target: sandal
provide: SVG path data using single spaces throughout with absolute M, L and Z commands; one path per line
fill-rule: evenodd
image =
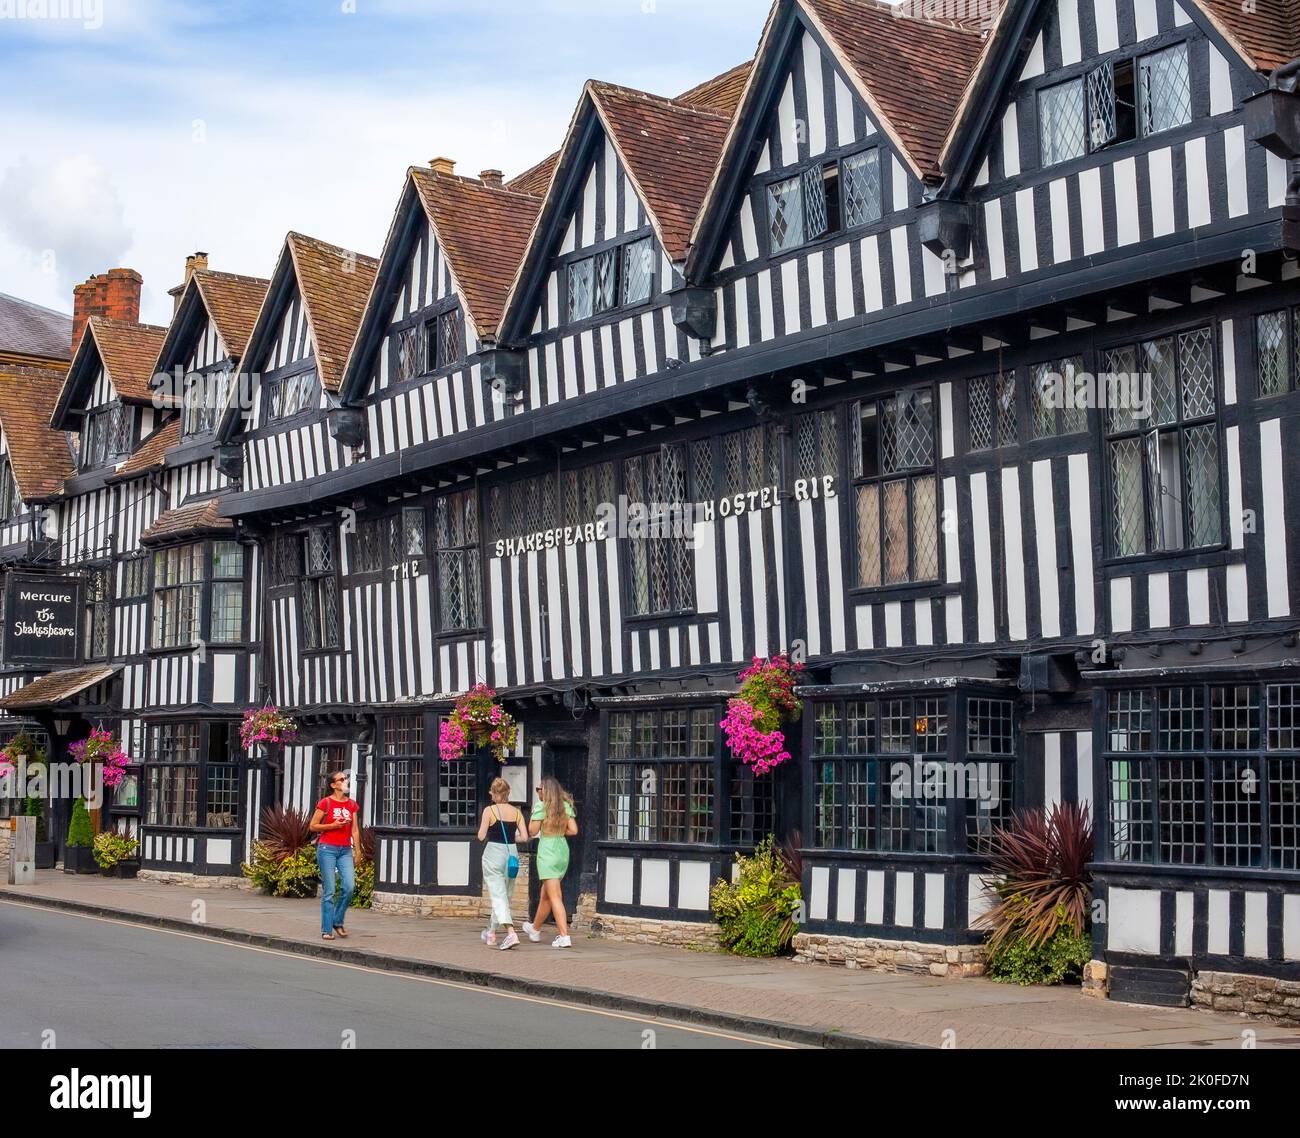
M 335 937 L 334 933 L 330 932 L 322 933 L 322 939 L 328 941 L 333 941 Z
M 349 935 L 345 929 L 341 926 L 334 929 L 335 933 L 338 937 L 346 939 Z

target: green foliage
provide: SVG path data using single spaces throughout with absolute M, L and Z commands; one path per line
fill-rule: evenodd
M 93 846 L 95 860 L 101 869 L 111 869 L 123 862 L 134 858 L 138 849 L 138 842 L 133 838 L 111 831 L 105 831 L 95 836 Z
M 994 980 L 1023 985 L 1052 985 L 1079 980 L 1092 954 L 1091 937 L 1088 931 L 1076 932 L 1065 906 L 1059 906 L 1056 912 L 1057 928 L 1046 941 L 1037 942 L 1028 935 L 1007 936 L 992 950 L 989 960 L 989 976 Z
M 36 818 L 36 832 L 35 841 L 40 842 L 48 842 L 48 826 L 44 804 L 44 800 L 38 795 L 32 795 L 26 799 L 23 808 L 23 815 Z
M 355 891 L 350 907 L 360 909 L 371 909 L 375 880 L 375 865 L 373 861 L 364 861 L 355 868 Z M 336 886 L 336 900 L 341 892 L 341 880 Z
M 67 844 L 71 847 L 88 847 L 93 845 L 94 837 L 93 827 L 84 798 L 78 798 L 74 804 L 67 837 Z
M 252 844 L 253 862 L 241 865 L 242 874 L 264 892 L 272 896 L 298 898 L 312 896 L 319 881 L 319 873 L 314 851 L 308 847 L 303 847 L 285 857 L 278 856 L 268 843 L 259 841 Z
M 796 918 L 801 905 L 800 873 L 796 855 L 778 846 L 770 835 L 755 850 L 753 856 L 736 855 L 739 872 L 736 882 L 720 879 L 712 889 L 711 900 L 713 913 L 721 928 L 721 940 L 724 947 L 736 955 L 762 957 L 773 956 L 786 952 L 798 927 Z

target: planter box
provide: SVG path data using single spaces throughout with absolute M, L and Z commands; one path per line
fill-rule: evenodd
M 55 843 L 48 841 L 43 842 L 37 841 L 35 845 L 35 868 L 39 870 L 44 869 L 54 869 L 56 864 Z
M 99 872 L 99 867 L 93 856 L 93 847 L 87 846 L 80 847 L 70 846 L 65 849 L 64 862 L 64 869 L 65 873 L 82 874 L 95 874 Z

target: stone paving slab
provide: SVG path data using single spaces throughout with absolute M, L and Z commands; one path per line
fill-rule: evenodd
M 528 984 L 564 999 L 650 1002 L 766 1024 L 903 1045 L 939 1047 L 951 1031 L 959 1048 L 1240 1048 L 1244 1030 L 1254 1031 L 1257 1047 L 1300 1047 L 1300 1029 L 1195 1009 L 1163 1009 L 1121 1004 L 1082 996 L 1077 988 L 1021 988 L 978 978 L 944 979 L 917 975 L 873 973 L 783 960 L 758 960 L 587 937 L 577 927 L 572 951 L 550 949 L 550 932 L 538 946 L 526 943 L 508 953 L 488 949 L 479 941 L 480 924 L 466 919 L 410 917 L 354 910 L 348 918 L 350 937 L 345 941 L 320 941 L 317 902 L 274 899 L 235 889 L 207 889 L 41 871 L 34 886 L 0 886 L 0 901 L 95 907 L 106 915 L 142 922 L 180 922 L 196 933 L 274 938 L 278 948 L 325 957 L 342 953 L 378 967 L 440 966 L 473 972 L 476 983 Z M 202 902 L 202 922 L 195 923 L 196 902 Z

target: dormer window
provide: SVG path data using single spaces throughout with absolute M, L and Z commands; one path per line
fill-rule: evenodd
M 1066 161 L 1115 143 L 1149 136 L 1184 125 L 1191 120 L 1190 87 L 1187 43 L 1181 43 L 1146 55 L 1109 60 L 1078 78 L 1039 90 L 1038 107 L 1041 164 L 1047 166 Z
M 829 162 L 819 163 L 796 175 L 770 184 L 767 189 L 768 229 L 771 255 L 781 253 L 828 235 L 870 224 L 882 216 L 882 199 L 879 149 L 873 148 Z
M 296 374 L 278 377 L 267 381 L 265 385 L 268 420 L 275 421 L 291 418 L 316 405 L 318 391 L 318 375 L 314 368 Z
M 116 402 L 86 413 L 81 433 L 80 465 L 82 469 L 92 469 L 125 458 L 131 451 L 131 415 L 128 409 Z
M 654 254 L 652 241 L 647 236 L 569 263 L 567 274 L 566 311 L 568 322 L 576 322 L 622 307 L 631 307 L 648 301 L 653 293 L 654 271 Z
M 231 373 L 228 368 L 213 372 L 197 373 L 187 376 L 182 411 L 182 434 L 187 437 L 212 433 L 225 407 L 229 391 Z

